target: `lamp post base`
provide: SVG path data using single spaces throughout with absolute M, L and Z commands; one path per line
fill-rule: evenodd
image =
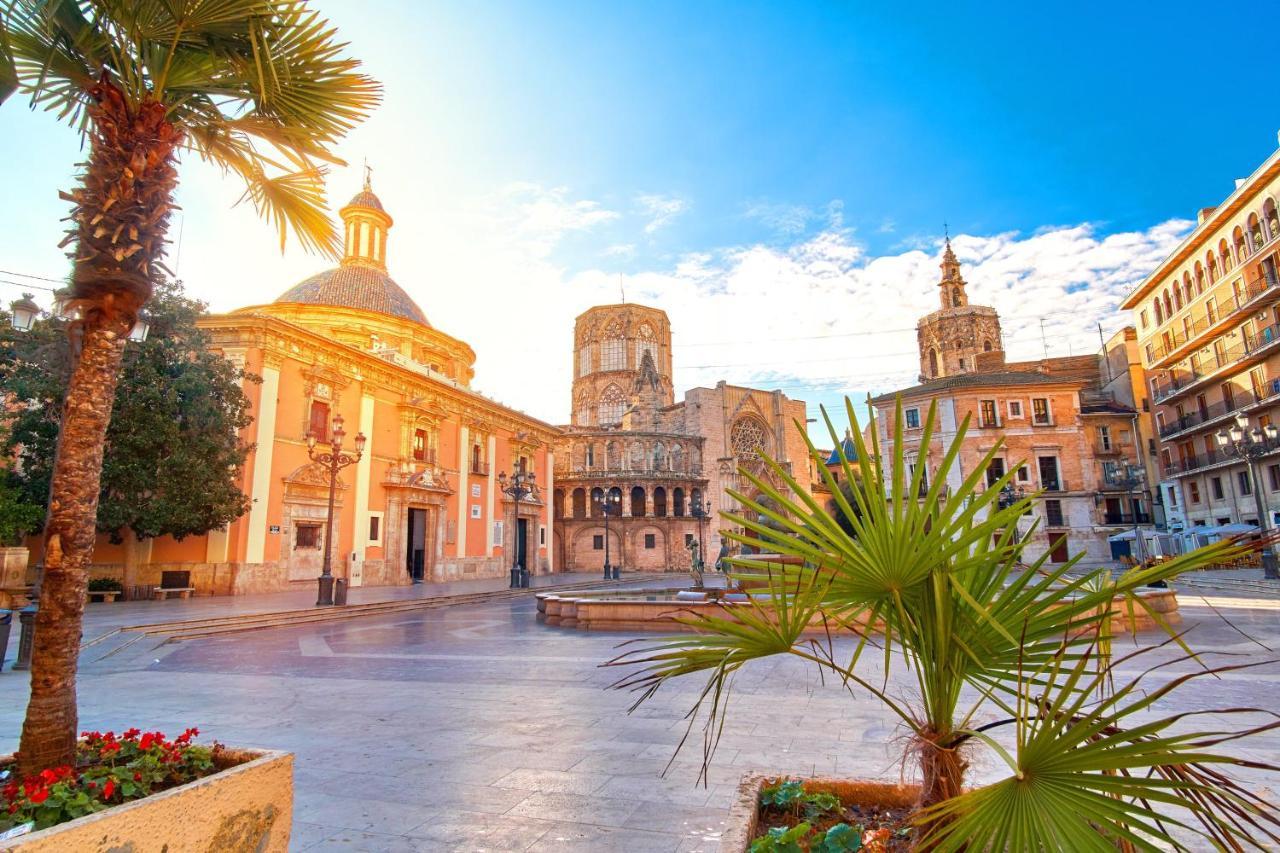
M 318 606 L 330 606 L 334 604 L 333 596 L 334 582 L 334 577 L 331 575 L 322 575 L 318 577 L 318 598 L 316 604 Z
M 1277 556 L 1271 548 L 1268 548 L 1261 553 L 1262 565 L 1265 579 L 1280 579 L 1280 561 L 1278 561 Z
M 510 579 L 509 588 L 514 589 L 521 588 L 521 568 L 517 565 L 513 565 L 510 570 Z

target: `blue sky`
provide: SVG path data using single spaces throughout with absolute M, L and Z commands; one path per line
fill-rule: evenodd
M 591 303 L 616 299 L 620 278 L 629 298 L 667 307 L 677 333 L 677 387 L 726 380 L 777 387 L 814 402 L 909 384 L 914 378 L 914 319 L 934 307 L 940 227 L 949 221 L 976 302 L 995 305 L 1005 318 L 1006 346 L 1014 357 L 1089 351 L 1099 322 L 1110 332 L 1124 322 L 1114 304 L 1185 232 L 1196 208 L 1218 201 L 1276 147 L 1280 99 L 1271 44 L 1280 13 L 1265 3 L 1218 15 L 1198 4 L 1084 4 L 1039 10 L 1020 4 L 441 3 L 339 2 L 318 2 L 386 88 L 385 104 L 340 150 L 353 165 L 369 157 L 377 190 L 397 221 L 389 251 L 392 272 L 437 326 L 472 343 L 479 353 L 477 387 L 552 421 L 567 419 L 571 319 Z M 217 310 L 266 300 L 329 263 L 291 248 L 281 257 L 270 231 L 235 203 L 237 188 L 194 160 L 183 165 L 180 276 Z M 63 273 L 57 188 L 66 188 L 79 153 L 74 133 L 13 100 L 0 108 L 0 171 L 8 196 L 0 238 L 0 269 L 56 277 Z M 338 205 L 359 187 L 358 168 L 334 171 L 330 187 Z M 512 364 L 539 366 L 532 381 Z M 539 330 L 513 341 L 511 327 Z

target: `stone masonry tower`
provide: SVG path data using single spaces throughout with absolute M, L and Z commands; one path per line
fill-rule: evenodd
M 942 277 L 938 284 L 941 309 L 921 318 L 917 325 L 918 344 L 920 359 L 920 378 L 921 382 L 998 366 L 1004 362 L 999 318 L 995 309 L 985 306 L 970 305 L 965 289 L 966 283 L 960 273 L 960 265 L 947 238 L 941 264 Z
M 670 323 L 665 311 L 632 303 L 593 307 L 578 317 L 575 324 L 574 366 L 572 425 L 593 427 L 622 424 L 624 414 L 636 402 L 643 402 L 647 409 L 668 407 L 674 403 Z

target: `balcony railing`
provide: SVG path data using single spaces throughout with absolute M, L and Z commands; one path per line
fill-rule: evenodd
M 1146 513 L 1128 514 L 1130 513 L 1105 513 L 1103 517 L 1102 523 L 1106 525 L 1121 525 L 1148 524 L 1152 523 L 1152 519 L 1150 515 Z
M 1063 492 L 1068 491 L 1066 482 L 1061 478 L 1050 480 L 1042 480 L 1041 485 L 1042 490 L 1046 492 Z
M 486 476 L 489 474 L 489 463 L 482 461 L 472 460 L 470 468 L 470 472 L 475 475 Z
M 1162 403 L 1204 379 L 1211 376 L 1228 367 L 1257 354 L 1280 341 L 1280 327 L 1272 323 L 1240 342 L 1219 352 L 1215 349 L 1204 363 L 1197 365 L 1195 369 L 1176 371 L 1170 370 L 1168 378 L 1163 382 L 1157 382 L 1153 388 L 1155 402 Z
M 1177 434 L 1214 421 L 1264 401 L 1280 394 L 1280 379 L 1270 379 L 1264 389 L 1264 393 L 1260 395 L 1252 391 L 1236 391 L 1231 401 L 1220 401 L 1193 412 L 1187 413 L 1162 426 L 1159 432 L 1163 440 Z
M 412 457 L 414 461 L 429 464 L 435 464 L 437 460 L 437 451 L 433 448 L 428 448 L 424 449 L 417 449 L 413 451 Z
M 1095 456 L 1116 456 L 1121 455 L 1122 451 L 1118 442 L 1113 441 L 1109 442 L 1095 441 L 1093 444 L 1093 452 Z
M 1172 327 L 1162 334 L 1168 336 L 1168 343 L 1163 342 L 1153 347 L 1153 365 L 1164 360 L 1188 344 L 1194 341 L 1209 329 L 1231 318 L 1254 301 L 1259 295 L 1280 284 L 1280 278 L 1269 272 L 1250 279 L 1238 293 L 1232 293 L 1225 303 L 1217 306 L 1217 310 L 1212 314 L 1207 313 L 1198 317 L 1193 316 L 1192 322 L 1185 328 Z

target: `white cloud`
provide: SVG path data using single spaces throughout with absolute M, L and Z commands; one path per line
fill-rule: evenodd
M 818 214 L 808 207 L 801 205 L 760 201 L 755 201 L 746 205 L 743 211 L 744 218 L 755 220 L 783 236 L 794 236 L 803 233 L 811 222 L 817 218 Z
M 653 234 L 689 208 L 687 202 L 679 197 L 650 194 L 641 194 L 636 197 L 636 203 L 642 214 L 648 219 L 643 229 L 645 234 Z

